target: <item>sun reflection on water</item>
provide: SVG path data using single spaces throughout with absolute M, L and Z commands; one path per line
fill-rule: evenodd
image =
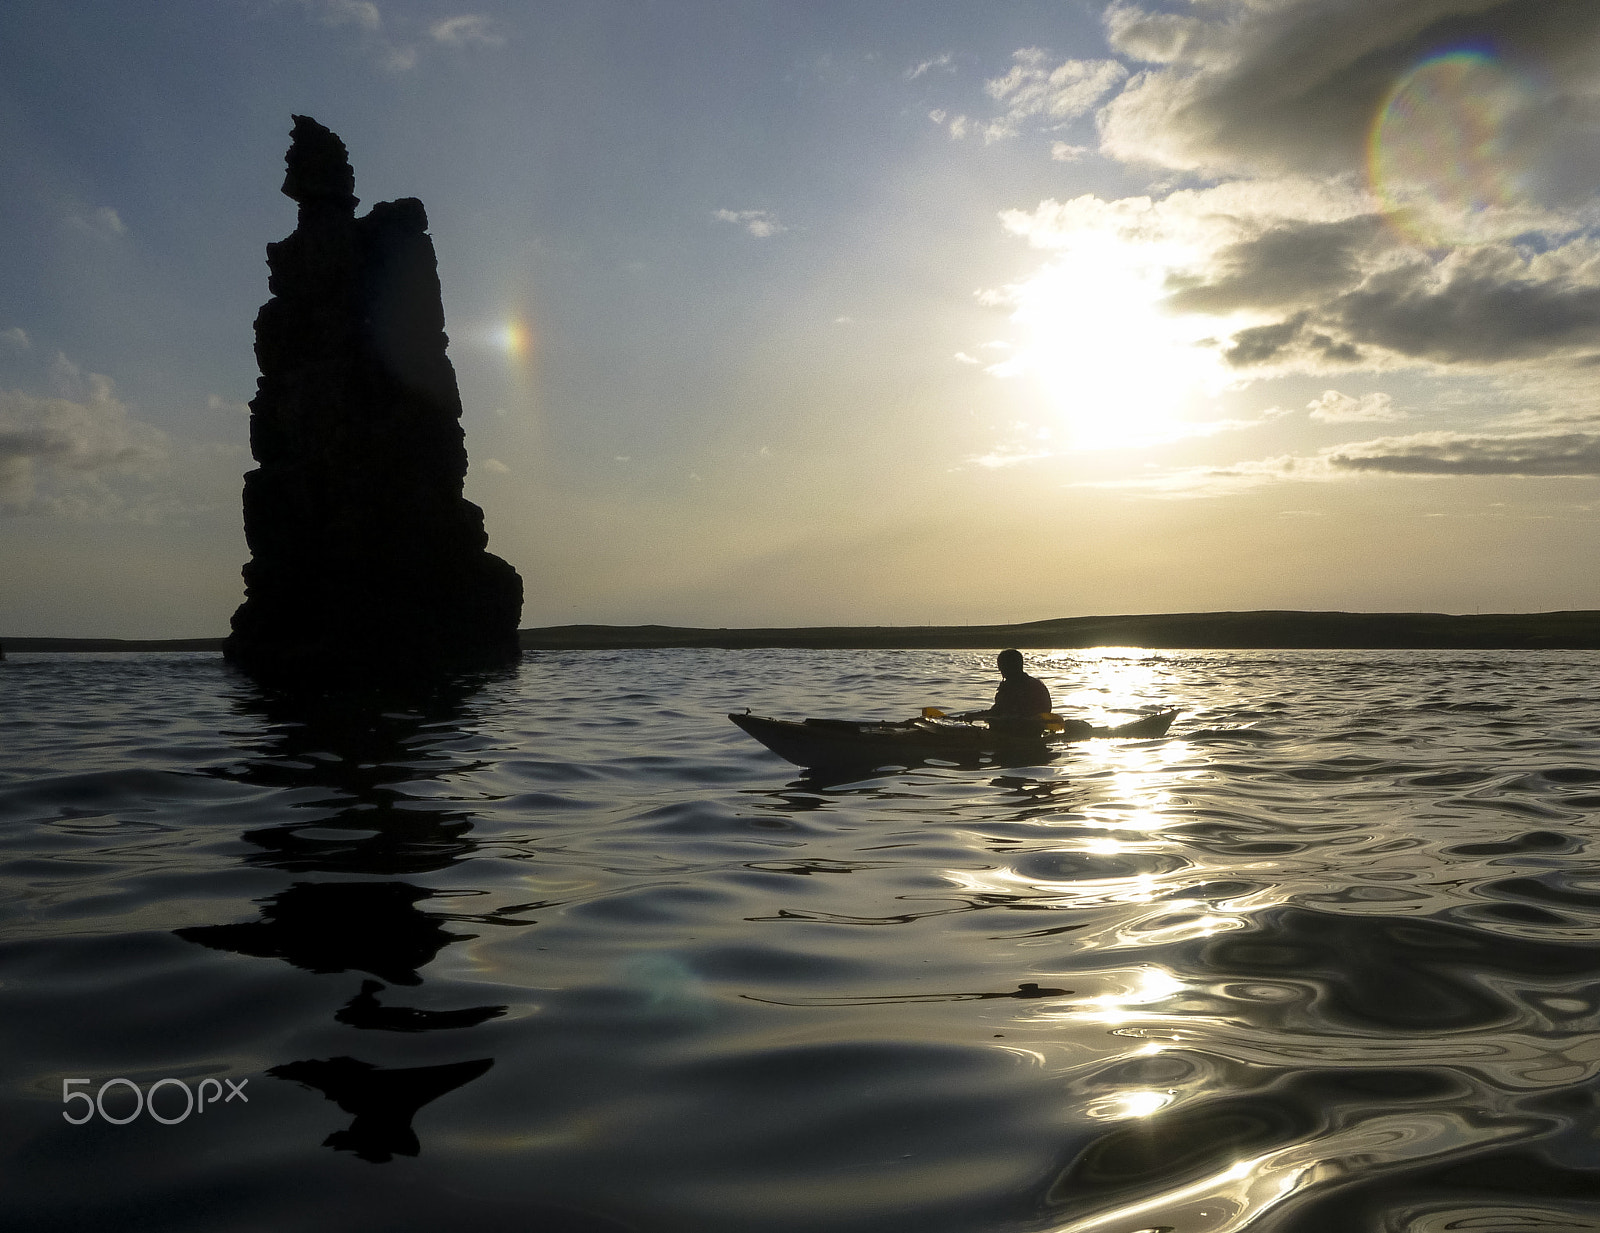
M 1139 970 L 1128 988 L 1082 999 L 1066 1013 L 1077 1019 L 1119 1026 L 1133 1018 L 1132 1007 L 1146 1007 L 1172 998 L 1186 989 L 1187 985 L 1170 972 L 1156 967 L 1147 967 Z
M 1262 903 L 1258 887 L 1240 882 L 1238 895 L 1220 896 L 1199 850 L 1168 829 L 1194 822 L 1194 798 L 1184 796 L 1203 764 L 1180 730 L 1159 741 L 1086 741 L 1064 756 L 1049 809 L 1032 805 L 1013 820 L 1030 828 L 1037 842 L 996 852 L 1000 862 L 986 869 L 951 871 L 945 876 L 974 896 L 1060 910 L 1085 923 L 1014 935 L 1023 946 L 1054 946 L 1059 936 L 1073 939 L 1056 961 L 1035 965 L 1052 983 L 1074 988 L 1073 995 L 1030 1005 L 1007 1036 L 1026 1028 L 1028 1044 L 996 1040 L 996 1045 L 1060 1071 L 1070 1084 L 1069 1116 L 1101 1125 L 1106 1135 L 1133 1134 L 1177 1142 L 1184 1134 L 1183 1109 L 1215 1095 L 1218 1072 L 1207 1044 L 1227 1023 L 1216 1017 L 1217 991 L 1189 978 L 1170 950 L 1248 928 Z M 1082 1215 L 1052 1233 L 1124 1233 L 1155 1228 L 1234 1233 L 1324 1175 L 1320 1146 L 1309 1142 L 1235 1160 L 1223 1155 L 1206 1177 L 1109 1211 Z M 1136 647 L 1034 653 L 1032 670 L 1048 683 L 1059 712 L 1108 726 L 1175 700 L 1168 659 Z
M 1238 1162 L 1219 1173 L 1145 1201 L 1134 1203 L 1053 1229 L 1050 1233 L 1149 1233 L 1153 1230 L 1182 1230 L 1186 1233 L 1234 1233 L 1292 1194 L 1313 1166 L 1298 1158 L 1300 1154 L 1291 1148 L 1288 1152 L 1269 1153 Z
M 1148 1117 L 1174 1101 L 1175 1093 L 1171 1091 L 1135 1090 L 1122 1092 L 1092 1103 L 1085 1110 L 1086 1115 L 1097 1120 L 1118 1120 Z
M 1086 649 L 1054 650 L 1030 656 L 1049 683 L 1054 685 L 1063 678 L 1077 677 L 1079 684 L 1065 695 L 1055 688 L 1057 706 L 1093 710 L 1111 706 L 1126 706 L 1165 701 L 1168 695 L 1162 661 L 1145 649 L 1129 647 L 1101 647 Z

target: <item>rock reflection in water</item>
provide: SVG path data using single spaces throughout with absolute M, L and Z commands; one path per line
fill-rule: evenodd
M 474 762 L 454 753 L 467 703 L 488 677 L 481 675 L 441 677 L 414 692 L 298 692 L 251 687 L 239 701 L 241 711 L 261 726 L 265 736 L 244 748 L 242 758 L 206 772 L 222 779 L 295 791 L 294 811 L 306 815 L 302 819 L 247 831 L 242 837 L 261 851 L 249 858 L 254 863 L 287 870 L 414 876 L 467 859 L 474 850 L 471 814 L 417 794 L 418 787 L 473 770 Z
M 410 1122 L 420 1108 L 486 1073 L 494 1065 L 490 1058 L 436 1066 L 388 1070 L 347 1057 L 282 1064 L 266 1071 L 277 1078 L 295 1081 L 318 1091 L 355 1118 L 347 1129 L 332 1133 L 323 1145 L 352 1153 L 372 1163 L 385 1163 L 395 1155 L 416 1156 L 422 1149 Z
M 468 701 L 486 679 L 480 674 L 436 678 L 413 690 L 310 692 L 251 687 L 240 707 L 258 718 L 266 735 L 237 761 L 208 771 L 219 779 L 294 790 L 293 808 L 309 818 L 245 831 L 241 838 L 261 851 L 246 857 L 250 863 L 289 871 L 380 876 L 379 881 L 300 881 L 262 901 L 258 921 L 179 928 L 176 936 L 209 948 L 286 962 L 320 976 L 355 970 L 376 976 L 332 1016 L 356 1030 L 411 1033 L 470 1029 L 506 1013 L 506 1004 L 436 1009 L 382 1004 L 376 996 L 385 985 L 420 986 L 424 970 L 444 948 L 479 936 L 444 928 L 449 915 L 427 912 L 417 905 L 439 898 L 438 892 L 398 879 L 435 871 L 469 858 L 474 849 L 471 814 L 416 795 L 418 787 L 473 769 L 472 761 L 453 755 Z M 266 1072 L 319 1090 L 355 1118 L 348 1129 L 331 1134 L 323 1144 L 377 1164 L 421 1151 L 411 1120 L 418 1108 L 483 1075 L 493 1064 L 492 1058 L 421 1067 L 384 1068 L 348 1056 L 279 1064 Z
M 504 1014 L 509 1008 L 505 1006 L 484 1006 L 445 1011 L 381 1004 L 376 995 L 385 989 L 379 981 L 363 981 L 360 992 L 335 1014 L 337 1021 L 359 1028 L 388 1031 L 413 1032 L 446 1030 L 472 1027 Z
M 183 939 L 209 947 L 257 957 L 282 959 L 311 973 L 333 973 L 355 970 L 367 972 L 391 984 L 416 985 L 422 982 L 418 970 L 430 963 L 445 946 L 477 936 L 450 932 L 441 927 L 440 918 L 417 909 L 415 905 L 434 896 L 431 891 L 401 882 L 299 882 L 264 902 L 260 921 L 184 928 L 174 931 Z

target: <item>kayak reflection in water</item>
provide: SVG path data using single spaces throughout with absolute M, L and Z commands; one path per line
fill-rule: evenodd
M 1006 649 L 998 654 L 996 665 L 1003 678 L 996 692 L 994 704 L 986 710 L 967 712 L 954 717 L 963 720 L 987 719 L 992 730 L 1011 736 L 1040 737 L 1053 709 L 1048 687 L 1040 680 L 1025 671 L 1023 657 L 1017 649 Z

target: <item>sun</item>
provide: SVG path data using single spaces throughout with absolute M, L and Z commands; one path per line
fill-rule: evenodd
M 1031 277 L 993 297 L 1013 308 L 1011 319 L 1019 334 L 1011 356 L 988 370 L 998 376 L 1019 379 L 1030 385 L 1060 437 L 1076 450 L 1124 449 L 1157 444 L 1190 435 L 1190 416 L 1229 382 L 1215 348 L 1201 345 L 1215 333 L 1216 323 L 1166 310 L 1169 274 L 1193 264 L 1193 256 L 1176 243 L 1127 236 L 1114 229 L 1087 228 L 1053 237 L 1054 257 Z

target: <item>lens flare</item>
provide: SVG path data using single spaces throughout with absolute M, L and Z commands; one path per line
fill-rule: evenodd
M 504 315 L 489 318 L 470 334 L 473 345 L 494 362 L 478 367 L 470 376 L 486 406 L 515 439 L 505 438 L 495 446 L 519 474 L 526 476 L 544 455 L 538 444 L 543 435 L 540 362 L 541 343 L 534 313 L 513 297 L 503 309 Z M 491 471 L 495 468 L 485 463 L 483 469 Z
M 1377 114 L 1368 140 L 1367 163 L 1370 186 L 1393 222 L 1408 238 L 1431 247 L 1478 243 L 1521 231 L 1517 216 L 1527 205 L 1517 130 L 1532 101 L 1528 84 L 1489 54 L 1477 49 L 1463 49 L 1437 55 L 1416 65 L 1398 81 Z
M 496 333 L 496 342 L 509 358 L 519 363 L 525 361 L 530 357 L 533 347 L 533 334 L 529 325 L 521 319 L 513 318 L 504 323 Z

